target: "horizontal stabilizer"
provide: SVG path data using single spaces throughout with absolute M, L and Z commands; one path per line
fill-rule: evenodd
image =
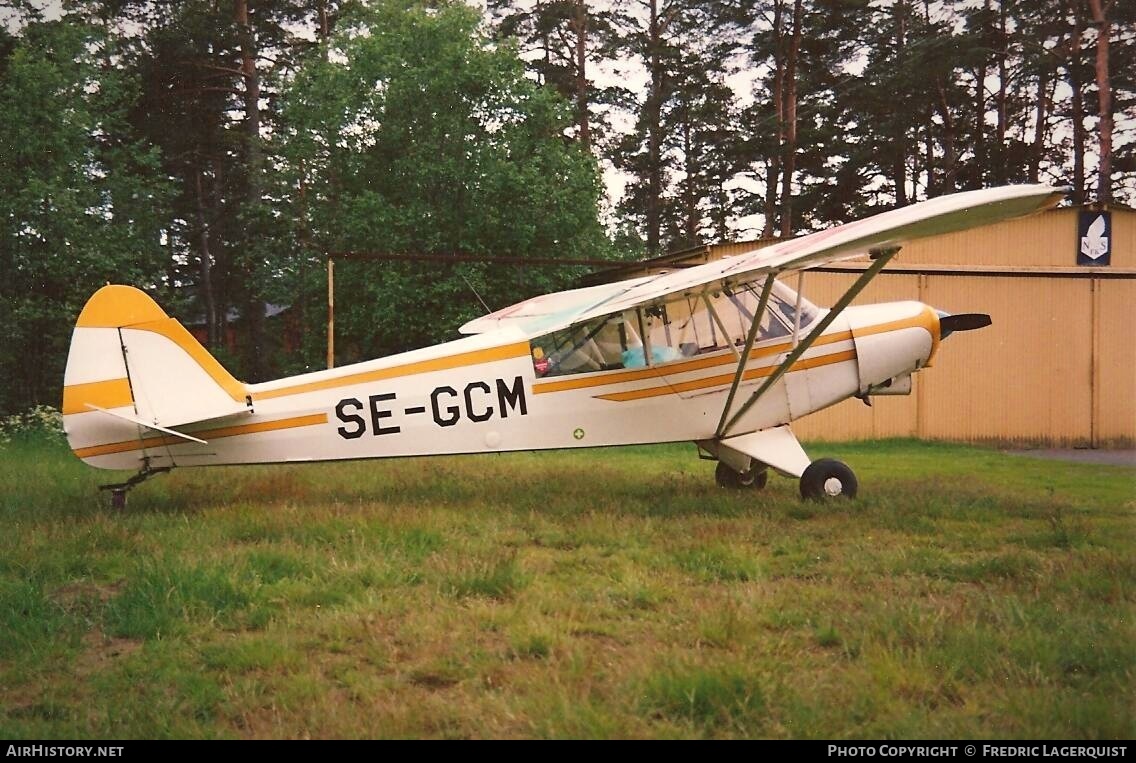
M 123 413 L 108 410 L 87 402 L 86 407 L 113 417 L 128 421 L 150 429 L 174 436 L 183 439 L 204 445 L 209 443 L 205 441 L 187 434 L 146 421 L 139 417 Z

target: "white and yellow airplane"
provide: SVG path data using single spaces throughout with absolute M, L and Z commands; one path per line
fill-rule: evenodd
M 988 315 L 949 315 L 914 300 L 849 308 L 849 304 L 905 242 L 1035 212 L 1057 204 L 1064 192 L 1041 184 L 990 189 L 941 197 L 727 259 L 673 272 L 536 297 L 465 324 L 462 339 L 381 359 L 257 384 L 242 383 L 229 374 L 181 325 L 138 288 L 111 284 L 94 293 L 77 320 L 66 369 L 63 402 L 65 431 L 74 454 L 94 467 L 137 470 L 129 481 L 109 486 L 117 505 L 125 504 L 126 491 L 149 476 L 180 466 L 294 462 L 694 441 L 703 457 L 718 460 L 717 482 L 728 487 L 762 487 L 770 470 L 799 479 L 804 497 L 855 496 L 858 482 L 847 465 L 830 459 L 810 460 L 789 428 L 789 422 L 853 396 L 910 393 L 912 373 L 926 366 L 947 334 L 990 324 Z M 831 309 L 819 309 L 776 278 L 788 272 L 865 255 L 872 263 Z

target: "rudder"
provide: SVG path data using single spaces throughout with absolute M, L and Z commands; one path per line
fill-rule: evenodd
M 163 431 L 188 423 L 218 418 L 249 411 L 251 404 L 245 385 L 228 373 L 177 320 L 170 318 L 152 298 L 134 287 L 110 284 L 93 294 L 78 318 L 72 338 L 64 379 L 63 406 L 64 424 L 72 449 L 84 460 L 106 454 L 119 441 L 134 441 L 145 435 L 139 424 Z M 96 459 L 90 463 L 111 468 L 131 468 L 115 460 Z

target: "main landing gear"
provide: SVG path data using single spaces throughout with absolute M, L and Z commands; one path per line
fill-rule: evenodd
M 800 477 L 800 493 L 804 499 L 818 501 L 830 500 L 838 497 L 855 498 L 858 490 L 858 482 L 853 471 L 845 464 L 837 460 L 824 458 L 811 462 Z M 768 482 L 769 470 L 766 465 L 754 460 L 748 470 L 740 473 L 719 460 L 715 472 L 716 483 L 721 487 L 735 490 L 764 488 Z
M 745 472 L 739 473 L 723 462 L 719 461 L 716 468 L 715 477 L 718 486 L 729 489 L 761 489 L 765 487 L 768 481 L 768 467 L 756 461 L 751 462 L 751 467 Z
M 804 499 L 820 501 L 839 497 L 856 498 L 858 483 L 853 471 L 844 463 L 834 459 L 823 458 L 812 462 L 806 469 L 800 479 L 800 493 Z

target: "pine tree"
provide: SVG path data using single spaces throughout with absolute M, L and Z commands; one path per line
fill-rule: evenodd
M 490 0 L 487 5 L 498 39 L 515 40 L 539 82 L 553 88 L 575 107 L 575 137 L 586 147 L 594 142 L 593 134 L 598 128 L 602 139 L 610 127 L 607 117 L 607 107 L 624 99 L 628 91 L 616 85 L 597 86 L 593 70 L 596 64 L 612 59 L 619 43 L 618 29 L 626 20 L 617 4 L 604 7 L 584 0 L 535 0 L 531 3 L 519 3 L 514 0 Z

